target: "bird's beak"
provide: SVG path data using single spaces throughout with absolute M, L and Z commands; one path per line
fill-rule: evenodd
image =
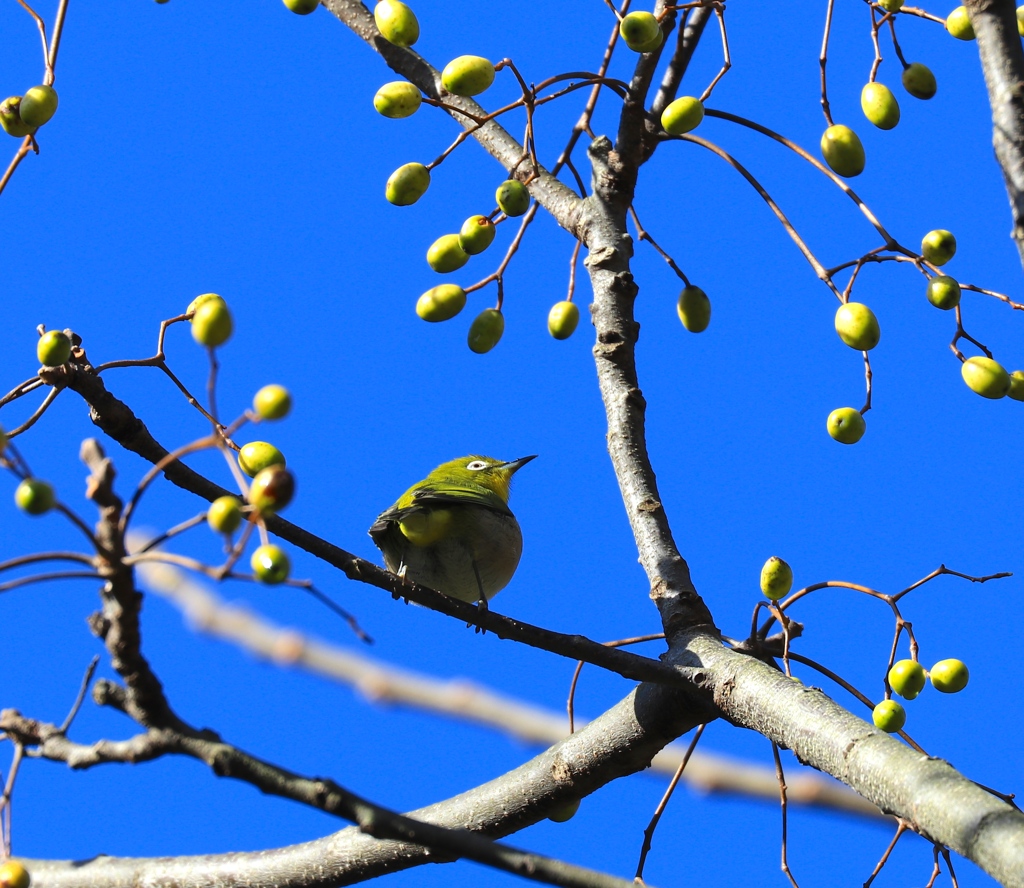
M 503 467 L 508 470 L 510 475 L 514 473 L 523 466 L 537 457 L 537 455 L 531 455 L 529 456 L 523 457 L 513 461 L 506 462 Z

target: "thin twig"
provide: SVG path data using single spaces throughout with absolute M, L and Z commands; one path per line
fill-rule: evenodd
M 647 856 L 652 849 L 653 836 L 662 816 L 705 729 L 707 724 L 699 724 L 684 756 L 671 780 L 650 821 L 644 832 L 644 838 L 634 880 L 640 884 L 643 880 L 643 872 Z
M 794 888 L 799 888 L 789 866 L 787 854 L 788 832 L 788 814 L 787 789 L 778 746 L 773 740 L 772 749 L 779 789 L 781 810 L 781 868 Z
M 84 675 L 76 698 L 68 714 L 59 729 L 60 734 L 66 734 L 80 709 L 100 659 L 99 655 L 95 655 L 92 659 Z

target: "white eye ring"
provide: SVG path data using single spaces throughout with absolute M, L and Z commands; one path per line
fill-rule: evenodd
M 489 467 L 491 463 L 481 460 L 474 460 L 466 465 L 466 470 L 477 471 L 485 469 Z

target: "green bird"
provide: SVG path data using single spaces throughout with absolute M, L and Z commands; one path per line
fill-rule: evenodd
M 368 533 L 384 555 L 386 567 L 393 573 L 463 601 L 479 602 L 482 606 L 510 582 L 522 554 L 522 535 L 518 522 L 507 504 L 513 474 L 536 456 L 529 456 L 508 462 L 472 454 L 443 464 L 405 492 L 393 506 L 380 514 Z

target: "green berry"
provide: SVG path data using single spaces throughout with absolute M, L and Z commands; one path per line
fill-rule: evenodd
M 895 733 L 901 730 L 906 722 L 906 713 L 903 707 L 897 702 L 891 699 L 882 701 L 874 707 L 872 715 L 873 722 L 876 727 L 888 733 Z
M 463 224 L 458 235 L 460 248 L 470 255 L 475 255 L 481 253 L 488 248 L 493 241 L 496 233 L 496 227 L 492 221 L 483 215 L 475 215 L 468 218 Z
M 1010 388 L 1007 394 L 1011 399 L 1019 401 L 1024 401 L 1024 370 L 1014 370 L 1010 375 Z M 2 451 L 2 444 L 0 444 L 0 451 Z
M 685 96 L 676 99 L 668 105 L 662 113 L 661 118 L 662 126 L 666 132 L 672 135 L 680 135 L 692 131 L 702 122 L 704 115 L 704 106 L 699 99 L 689 96 Z
M 557 340 L 565 340 L 573 334 L 579 322 L 580 314 L 578 307 L 568 300 L 555 303 L 548 314 L 548 329 L 551 336 Z
M 293 12 L 300 15 L 307 15 L 315 11 L 319 5 L 319 0 L 283 0 L 284 5 Z M 162 1 L 167 3 L 167 0 Z
M 945 24 L 946 30 L 954 37 L 961 40 L 967 41 L 975 39 L 975 34 L 974 29 L 965 6 L 958 6 L 948 14 Z
M 863 87 L 861 95 L 861 107 L 866 118 L 873 124 L 881 129 L 888 130 L 894 128 L 900 120 L 900 110 L 898 102 L 890 89 L 883 84 L 876 82 L 869 82 Z
M 784 597 L 792 589 L 793 579 L 792 570 L 788 563 L 775 555 L 767 560 L 762 568 L 760 576 L 760 587 L 763 594 L 771 600 L 776 601 Z
M 236 496 L 227 495 L 216 498 L 210 505 L 207 512 L 207 524 L 213 531 L 230 536 L 240 526 L 243 516 L 241 503 Z
M 294 475 L 284 467 L 278 465 L 274 465 L 259 471 L 251 482 L 248 500 L 260 513 L 276 512 L 286 507 L 292 501 L 295 491 L 295 482 Z
M 495 77 L 495 66 L 486 58 L 470 55 L 463 55 L 454 59 L 446 65 L 441 74 L 442 84 L 449 93 L 460 96 L 471 97 L 482 93 L 491 86 Z
M 657 19 L 652 13 L 644 11 L 629 12 L 620 22 L 619 31 L 620 35 L 629 48 L 640 53 L 655 51 L 663 43 L 664 35 Z
M 957 659 L 944 659 L 935 664 L 929 671 L 929 675 L 932 685 L 939 691 L 945 693 L 955 693 L 964 689 L 969 682 L 969 672 L 967 666 L 961 661 Z
M 27 90 L 22 98 L 19 108 L 19 112 L 22 122 L 32 127 L 39 127 L 48 122 L 55 114 L 58 104 L 58 95 L 52 87 L 47 85 L 38 85 Z
M 856 444 L 863 436 L 866 429 L 866 423 L 861 413 L 852 407 L 845 407 L 832 410 L 827 419 L 827 430 L 830 436 L 838 442 L 846 444 Z
M 22 96 L 12 96 L 0 103 L 0 126 L 10 135 L 21 138 L 34 132 L 35 128 L 25 123 L 20 116 L 20 105 L 22 100 Z
M 894 13 L 899 11 L 903 7 L 904 0 L 878 0 L 879 4 L 885 11 Z
M 926 682 L 925 669 L 917 662 L 910 659 L 902 659 L 893 664 L 888 673 L 888 680 L 893 691 L 908 700 L 916 698 L 924 687 Z
M 441 273 L 448 273 L 462 268 L 469 261 L 469 255 L 460 245 L 460 236 L 456 234 L 448 234 L 440 236 L 428 249 L 426 256 L 429 266 L 435 271 Z
M 52 330 L 44 333 L 39 339 L 37 345 L 37 357 L 41 364 L 50 367 L 57 367 L 67 363 L 71 356 L 72 344 L 70 339 L 66 333 L 56 330 Z
M 976 356 L 967 359 L 962 365 L 961 370 L 964 381 L 971 390 L 985 398 L 994 399 L 1000 399 L 1008 394 L 1011 384 L 1010 376 L 1000 364 L 991 358 L 980 356 Z
M 1016 16 L 1018 32 L 1020 36 L 1024 37 L 1024 6 L 1019 6 L 1016 10 Z
M 414 162 L 403 165 L 394 171 L 387 181 L 385 192 L 386 199 L 395 206 L 408 206 L 414 204 L 428 189 L 430 182 L 430 172 L 423 164 Z
M 50 483 L 34 478 L 26 478 L 17 486 L 15 493 L 15 502 L 18 508 L 30 515 L 35 516 L 43 515 L 52 509 L 56 502 L 54 490 Z
M 419 317 L 429 322 L 440 322 L 448 320 L 456 316 L 466 306 L 466 292 L 460 287 L 453 284 L 442 284 L 427 291 L 419 297 L 416 306 L 416 312 Z
M 238 463 L 243 472 L 250 477 L 253 477 L 266 468 L 276 465 L 285 466 L 285 458 L 279 449 L 267 442 L 255 441 L 242 446 L 238 455 Z
M 826 163 L 837 175 L 847 178 L 859 175 L 865 169 L 865 152 L 859 138 L 853 130 L 843 125 L 835 124 L 826 129 L 821 140 L 821 150 Z
M 708 327 L 711 317 L 711 303 L 705 292 L 699 287 L 690 284 L 682 289 L 677 304 L 677 313 L 685 329 L 693 333 L 700 333 Z
M 955 254 L 957 246 L 955 236 L 947 230 L 937 229 L 927 233 L 922 240 L 921 254 L 925 260 L 934 265 L 941 266 L 947 263 Z
M 836 312 L 834 324 L 837 333 L 846 345 L 860 351 L 866 351 L 874 348 L 880 340 L 880 330 L 876 317 L 868 306 L 854 302 L 849 302 L 840 306 Z
M 476 317 L 471 325 L 468 335 L 468 344 L 470 349 L 477 354 L 484 354 L 494 348 L 500 340 L 504 330 L 504 319 L 502 314 L 498 309 L 487 308 Z
M 260 545 L 253 553 L 250 562 L 251 567 L 257 580 L 268 585 L 277 585 L 287 580 L 290 573 L 290 562 L 286 553 L 279 546 L 272 544 Z
M 509 217 L 518 217 L 524 215 L 529 207 L 530 199 L 529 191 L 524 184 L 514 179 L 507 179 L 499 186 L 496 192 L 496 200 L 500 209 Z
M 20 862 L 13 860 L 7 860 L 0 864 L 0 888 L 29 888 L 31 881 L 30 875 L 26 869 Z
M 193 338 L 198 344 L 213 348 L 224 344 L 230 337 L 233 331 L 233 321 L 226 303 L 219 298 L 209 299 L 199 304 L 191 320 L 191 330 Z
M 373 102 L 375 110 L 384 117 L 392 119 L 399 119 L 409 117 L 418 110 L 422 102 L 422 98 L 419 88 L 407 81 L 395 81 L 383 85 L 374 96 Z
M 961 290 L 957 281 L 948 275 L 937 275 L 929 280 L 926 291 L 927 298 L 931 304 L 943 310 L 949 310 L 954 308 L 960 303 L 961 295 Z
M 374 19 L 380 33 L 387 41 L 395 45 L 405 47 L 411 46 L 418 40 L 420 31 L 417 19 L 411 8 L 399 0 L 380 0 L 374 8 Z
M 932 99 L 937 91 L 937 85 L 935 77 L 931 70 L 921 63 L 914 62 L 908 65 L 904 70 L 901 77 L 903 85 L 907 92 L 914 97 L 924 100 Z
M 574 799 L 556 806 L 548 815 L 548 819 L 557 823 L 567 822 L 577 813 L 580 807 L 580 799 Z
M 190 303 L 185 313 L 188 315 L 192 314 L 201 305 L 210 301 L 216 301 L 225 302 L 221 296 L 215 293 L 206 293 L 198 296 Z
M 276 420 L 281 419 L 288 415 L 292 406 L 291 395 L 285 387 L 277 384 L 271 384 L 263 387 L 255 394 L 253 401 L 253 407 L 256 414 L 265 420 Z

